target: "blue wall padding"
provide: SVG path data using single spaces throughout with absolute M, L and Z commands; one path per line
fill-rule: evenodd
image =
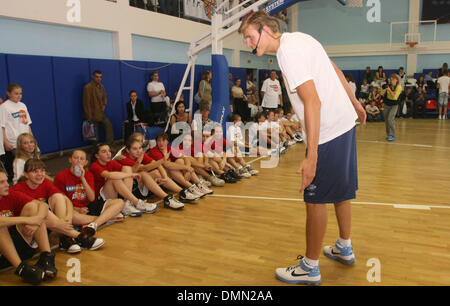
M 6 56 L 5 54 L 0 54 L 0 99 L 1 97 L 4 101 L 5 100 L 6 94 L 6 90 L 9 82 L 8 79 L 7 67 Z
M 216 122 L 220 122 L 222 118 L 222 124 L 225 132 L 226 130 L 226 122 L 228 121 L 228 117 L 231 112 L 230 103 L 229 73 L 229 69 L 227 61 L 225 55 L 218 55 L 214 54 L 212 57 L 212 89 L 212 103 L 210 115 L 210 119 Z
M 52 58 L 45 56 L 11 55 L 7 55 L 9 78 L 10 82 L 19 84 L 23 89 L 23 96 L 22 101 L 26 104 L 31 117 L 32 123 L 31 127 L 42 153 L 57 151 L 60 147 L 58 133 L 56 111 L 54 91 L 54 81 L 52 67 Z
M 63 150 L 88 145 L 88 143 L 84 142 L 80 132 L 83 120 L 82 101 L 82 89 L 90 80 L 89 59 L 55 57 L 53 60 L 53 69 L 55 93 L 57 118 L 57 125 L 59 132 L 60 149 Z
M 149 101 L 146 89 L 147 84 L 149 79 L 150 73 L 147 69 L 147 63 L 138 61 L 120 61 L 121 79 L 120 78 L 122 94 L 123 101 L 122 110 L 124 115 L 126 116 L 126 104 L 129 100 L 129 92 L 132 90 L 136 90 L 138 94 L 138 98 L 143 101 L 146 109 L 149 110 Z

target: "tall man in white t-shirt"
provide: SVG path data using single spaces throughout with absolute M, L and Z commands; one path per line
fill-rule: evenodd
M 262 106 L 265 111 L 270 109 L 275 110 L 279 105 L 283 106 L 282 99 L 281 87 L 277 77 L 276 70 L 271 70 L 270 77 L 266 79 L 263 83 L 261 90 L 262 102 Z
M 365 125 L 366 113 L 352 92 L 341 70 L 330 60 L 321 44 L 311 36 L 303 33 L 279 33 L 277 21 L 264 11 L 254 13 L 245 19 L 238 31 L 244 35 L 248 48 L 256 49 L 256 55 L 261 56 L 269 52 L 276 53 L 292 106 L 299 118 L 303 128 L 303 138 L 307 144 L 307 154 L 296 173 L 303 175 L 301 190 L 304 194 L 304 200 L 306 204 L 306 256 L 302 257 L 298 265 L 286 268 L 276 268 L 276 278 L 286 282 L 296 284 L 321 284 L 321 278 L 318 261 L 322 248 L 322 241 L 326 231 L 327 213 L 326 203 L 334 203 L 340 233 L 340 237 L 334 246 L 327 246 L 322 250 L 326 256 L 348 265 L 355 261 L 350 238 L 351 222 L 350 200 L 356 197 L 357 179 L 355 120 L 359 117 Z

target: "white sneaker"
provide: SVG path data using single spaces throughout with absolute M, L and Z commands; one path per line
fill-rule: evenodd
M 246 168 L 242 167 L 242 168 L 237 169 L 237 171 L 234 171 L 239 175 L 246 178 L 250 178 L 252 175 L 248 172 Z
M 319 285 L 321 282 L 321 276 L 319 266 L 312 268 L 305 264 L 303 259 L 301 256 L 299 265 L 286 268 L 277 268 L 275 273 L 277 278 L 282 281 L 291 284 Z
M 189 192 L 193 194 L 199 198 L 201 198 L 207 195 L 206 194 L 206 193 L 202 191 L 196 186 L 198 185 L 193 184 L 188 190 Z
M 211 175 L 208 179 L 209 181 L 213 186 L 220 187 L 224 186 L 225 182 L 224 180 L 220 179 L 213 175 Z
M 164 201 L 164 207 L 176 210 L 179 210 L 184 208 L 184 204 L 174 198 L 173 195 L 169 195 L 163 199 Z
M 158 205 L 154 203 L 149 203 L 144 201 L 140 199 L 137 204 L 135 208 L 144 213 L 151 213 L 149 214 L 155 213 L 158 208 Z
M 329 258 L 340 262 L 347 265 L 353 264 L 355 261 L 355 256 L 353 252 L 352 246 L 346 247 L 341 246 L 337 240 L 335 246 L 325 246 L 323 250 L 324 255 Z
M 201 179 L 200 177 L 200 184 L 207 187 L 210 187 L 212 184 L 210 181 L 204 180 L 203 176 Z
M 142 215 L 142 212 L 135 207 L 129 200 L 126 200 L 125 203 L 124 207 L 122 211 L 122 214 L 125 216 L 138 217 Z
M 214 193 L 212 192 L 214 191 L 208 188 L 208 187 L 201 183 L 199 183 L 198 185 L 197 183 L 197 188 L 198 188 L 206 195 Z
M 288 140 L 288 145 L 291 146 L 295 144 L 297 142 L 294 140 L 290 140 L 289 142 Z
M 249 165 L 245 165 L 247 166 L 245 167 L 248 172 L 252 175 L 256 175 L 259 174 L 259 171 L 254 169 Z
M 179 197 L 181 202 L 191 202 L 196 200 L 200 197 L 191 193 L 188 189 L 184 189 L 179 193 Z

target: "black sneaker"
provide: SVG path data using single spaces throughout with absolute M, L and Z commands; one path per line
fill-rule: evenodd
M 230 169 L 230 170 L 227 171 L 226 174 L 237 181 L 242 180 L 240 179 L 244 176 L 242 176 L 238 173 Z
M 22 262 L 17 268 L 14 273 L 22 278 L 24 282 L 34 284 L 39 284 L 44 280 L 45 272 L 40 268 L 36 266 L 29 266 Z
M 104 244 L 104 240 L 101 238 L 96 238 L 92 236 L 88 233 L 90 231 L 82 231 L 78 237 L 75 240 L 80 247 L 89 250 L 95 250 L 99 248 Z
M 219 178 L 225 181 L 225 183 L 235 183 L 238 181 L 232 177 L 228 174 L 227 173 L 223 173 Z
M 57 270 L 55 266 L 55 254 L 51 252 L 42 252 L 40 255 L 39 259 L 35 265 L 43 270 L 45 274 L 44 279 L 45 280 L 53 279 L 56 278 L 57 272 Z
M 64 235 L 61 235 L 60 238 L 59 247 L 60 249 L 65 251 L 70 254 L 77 253 L 81 252 L 81 248 L 77 243 L 74 238 L 69 237 Z

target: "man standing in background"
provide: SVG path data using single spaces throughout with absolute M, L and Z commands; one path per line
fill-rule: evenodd
M 92 81 L 85 85 L 83 91 L 83 113 L 84 117 L 87 121 L 94 122 L 96 126 L 97 130 L 100 125 L 104 131 L 105 139 L 106 143 L 111 146 L 114 140 L 114 134 L 113 127 L 108 117 L 106 116 L 105 111 L 107 103 L 107 96 L 106 91 L 102 83 L 102 72 L 98 70 L 95 70 L 92 75 Z
M 275 110 L 279 105 L 283 106 L 282 97 L 281 86 L 279 80 L 278 82 L 276 71 L 272 70 L 270 73 L 270 78 L 266 79 L 263 84 L 261 89 L 262 103 L 262 107 L 266 110 Z

